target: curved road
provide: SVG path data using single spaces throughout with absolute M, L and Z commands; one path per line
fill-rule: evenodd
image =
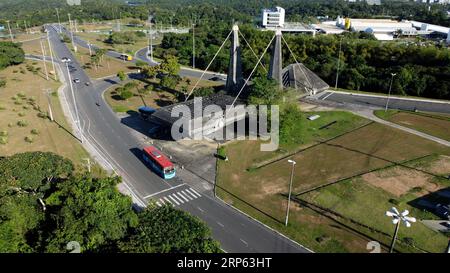
M 221 243 L 223 249 L 228 252 L 311 252 L 300 245 L 272 230 L 223 203 L 222 201 L 197 192 L 179 179 L 171 180 L 170 184 L 149 170 L 140 160 L 140 152 L 142 148 L 138 140 L 128 132 L 129 129 L 124 126 L 103 100 L 102 93 L 105 89 L 115 84 L 114 80 L 107 80 L 86 87 L 85 83 L 91 81 L 65 44 L 61 42 L 55 26 L 47 26 L 56 59 L 67 57 L 72 60 L 72 66 L 76 68 L 75 72 L 68 74 L 67 69 L 63 69 L 65 79 L 74 78 L 79 78 L 81 82 L 73 85 L 80 122 L 84 135 L 88 142 L 95 146 L 110 163 L 141 202 L 146 204 L 154 198 L 158 200 L 165 200 L 173 204 L 177 203 L 179 208 L 197 216 L 207 223 L 212 230 L 213 237 Z M 70 88 L 64 90 L 72 113 L 76 113 L 71 97 Z M 97 107 L 96 102 L 100 102 L 101 106 Z

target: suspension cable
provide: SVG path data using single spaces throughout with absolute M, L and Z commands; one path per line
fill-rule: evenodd
M 199 78 L 194 86 L 191 91 L 186 98 L 185 101 L 186 102 L 194 91 L 196 87 L 197 87 L 199 83 L 202 79 L 205 74 L 223 47 L 230 36 L 232 32 L 232 30 L 231 30 L 218 50 L 211 61 L 210 62 L 206 68 L 203 72 L 200 78 Z
M 294 59 L 301 72 L 304 74 L 305 78 L 309 85 L 312 91 L 314 90 L 313 86 L 309 80 L 308 76 L 306 74 L 301 67 L 299 62 L 297 60 L 294 54 L 289 46 L 289 45 L 284 38 L 282 34 L 281 36 L 282 38 L 287 47 Z M 294 72 L 295 74 L 295 69 Z
M 239 29 L 239 33 L 246 43 L 247 45 L 248 46 L 255 57 L 257 60 L 258 58 L 258 57 L 254 50 L 253 49 L 244 36 L 240 30 Z M 265 71 L 266 72 L 268 72 L 265 66 L 261 63 L 261 65 Z
M 258 61 L 254 67 L 248 78 L 246 80 L 244 84 L 241 88 L 237 95 L 233 101 L 230 108 L 228 109 L 230 109 L 233 107 L 239 96 L 245 87 L 248 83 L 253 74 L 256 70 L 257 67 L 261 61 L 267 51 L 272 43 L 272 42 L 276 36 L 276 34 L 275 34 L 270 41 L 262 54 L 258 60 Z

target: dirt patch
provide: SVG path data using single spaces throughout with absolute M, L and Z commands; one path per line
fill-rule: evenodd
M 433 162 L 430 167 L 429 171 L 435 174 L 442 175 L 449 174 L 450 172 L 450 156 L 441 155 L 438 160 Z
M 420 196 L 440 189 L 440 187 L 436 184 L 429 182 L 430 176 L 418 171 L 415 171 L 402 168 L 395 168 L 386 172 L 386 171 L 370 173 L 363 175 L 362 178 L 368 183 L 374 186 L 382 189 L 398 197 L 399 197 L 409 192 L 414 189 L 416 189 L 416 193 Z

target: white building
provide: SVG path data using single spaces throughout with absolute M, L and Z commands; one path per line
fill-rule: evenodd
M 435 4 L 435 3 L 438 4 L 450 4 L 450 0 L 416 0 L 416 2 L 424 3 Z
M 262 14 L 262 26 L 268 28 L 284 27 L 285 21 L 285 9 L 284 9 L 280 7 L 276 7 L 273 9 L 263 9 Z

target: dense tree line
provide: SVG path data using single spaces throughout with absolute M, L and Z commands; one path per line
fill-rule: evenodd
M 11 65 L 16 65 L 22 63 L 24 60 L 24 52 L 19 44 L 14 43 L 10 42 L 0 42 L 0 70 L 1 70 Z
M 170 252 L 220 252 L 219 244 L 211 238 L 210 230 L 204 223 L 184 212 L 176 210 L 172 206 L 160 207 L 152 205 L 140 212 L 133 211 L 131 198 L 118 192 L 116 185 L 121 181 L 119 177 L 94 177 L 87 173 L 75 172 L 72 162 L 52 153 L 33 152 L 20 154 L 0 159 L 0 252 L 54 252 L 58 253 L 71 251 L 79 245 L 81 252 L 145 252 L 149 253 Z
M 146 21 L 149 13 L 154 15 L 154 20 L 158 23 L 180 25 L 189 25 L 193 23 L 205 25 L 219 21 L 229 22 L 233 21 L 247 22 L 256 21 L 262 9 L 279 5 L 285 8 L 287 19 L 293 21 L 297 20 L 310 21 L 319 16 L 329 16 L 336 19 L 337 15 L 364 18 L 387 17 L 399 19 L 412 19 L 446 26 L 450 26 L 450 19 L 447 15 L 448 5 L 432 5 L 428 10 L 428 5 L 413 2 L 401 1 L 382 1 L 382 5 L 369 5 L 364 2 L 351 3 L 344 0 L 268 0 L 264 1 L 254 0 L 143 0 L 139 6 L 130 6 L 119 0 L 83 0 L 81 6 L 69 6 L 65 1 L 55 0 L 0 0 L 0 18 L 11 21 L 13 26 L 17 22 L 23 29 L 25 20 L 32 26 L 36 26 L 51 22 L 57 22 L 55 7 L 59 9 L 62 20 L 67 22 L 67 13 L 71 14 L 73 19 L 81 21 L 102 20 L 111 20 L 121 18 L 135 18 Z
M 450 50 L 432 45 L 428 46 L 421 46 L 414 43 L 384 42 L 377 41 L 371 35 L 352 33 L 341 35 L 319 35 L 315 37 L 307 35 L 284 35 L 285 39 L 294 54 L 290 54 L 288 47 L 283 45 L 283 57 L 284 66 L 298 61 L 303 63 L 310 69 L 316 73 L 331 86 L 335 85 L 338 61 L 340 39 L 342 39 L 342 47 L 338 87 L 347 89 L 377 92 L 387 92 L 391 73 L 397 73 L 392 89 L 394 93 L 402 95 L 409 95 L 433 98 L 450 99 Z M 230 30 L 231 25 L 223 25 L 223 29 L 213 28 L 206 26 L 196 31 L 196 65 L 200 68 L 205 68 L 211 60 Z M 177 56 L 181 64 L 192 65 L 192 34 L 169 34 L 164 37 L 161 46 L 161 52 L 169 52 Z M 271 32 L 258 31 L 251 26 L 242 25 L 241 32 L 259 57 L 274 34 Z M 229 59 L 229 42 L 218 55 L 210 70 L 226 73 Z M 241 38 L 244 72 L 245 76 L 249 74 L 256 62 L 256 58 L 245 42 Z M 263 65 L 267 68 L 270 60 L 269 53 L 262 60 Z M 262 75 L 266 72 L 259 66 L 256 75 Z

